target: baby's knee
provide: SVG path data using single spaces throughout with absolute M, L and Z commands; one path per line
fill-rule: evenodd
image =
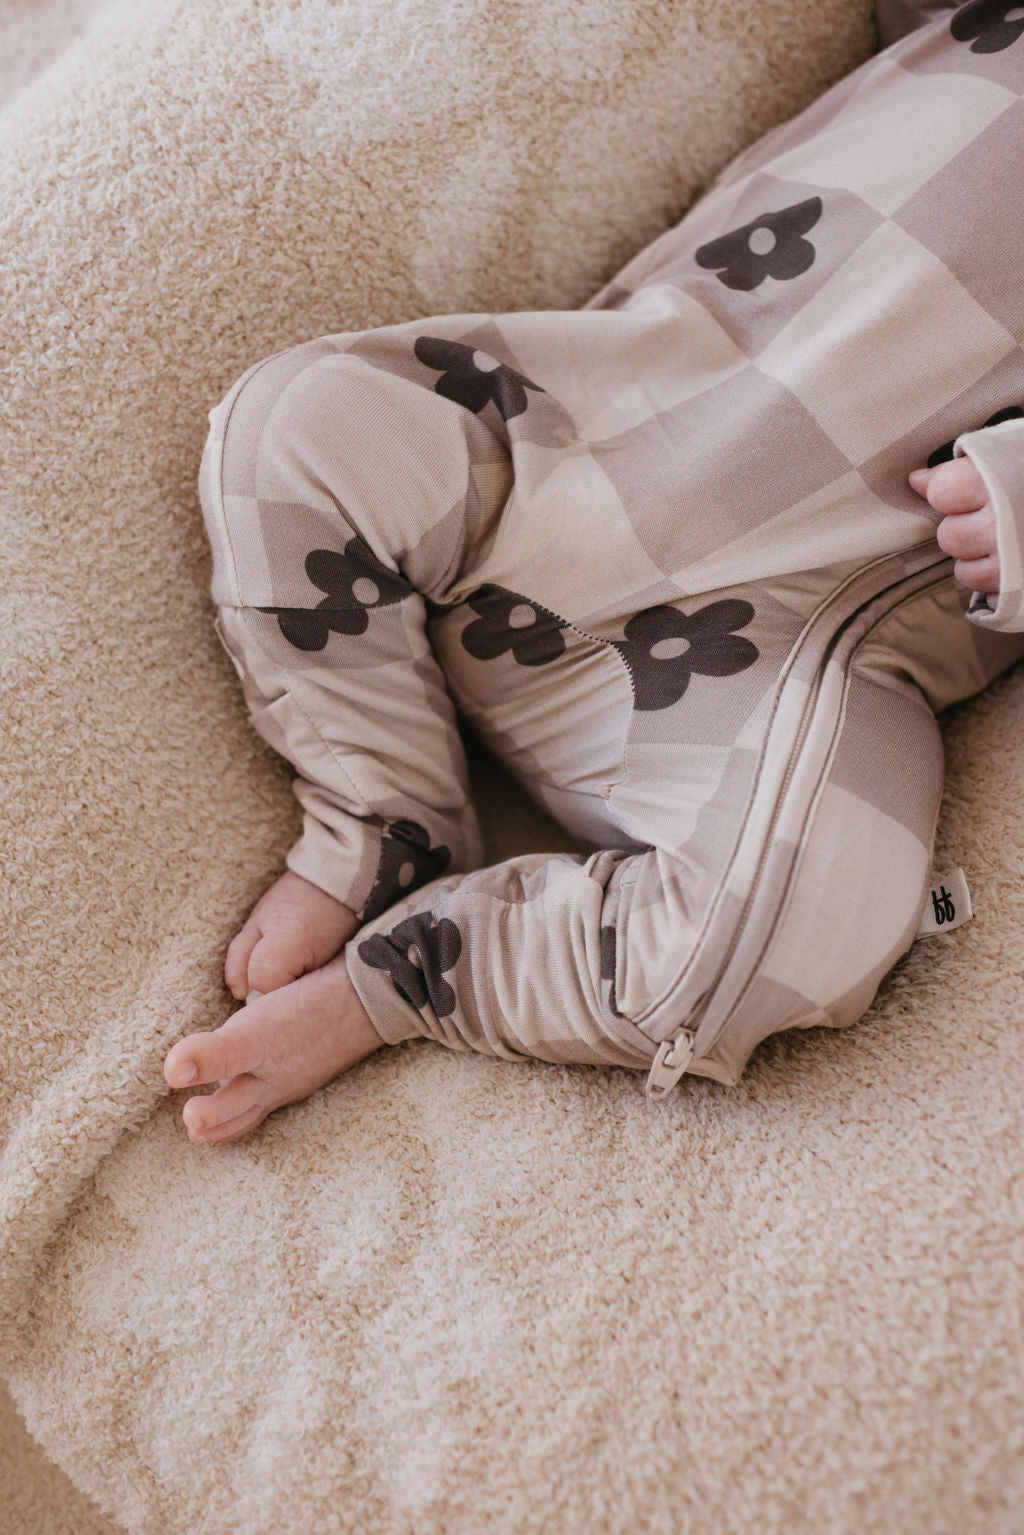
M 315 415 L 318 390 L 312 374 L 326 356 L 337 357 L 337 350 L 326 337 L 278 352 L 247 370 L 210 413 L 210 431 L 201 472 L 201 487 L 205 497 L 254 497 L 266 493 L 261 487 L 261 467 L 301 440 L 304 429 Z
M 280 507 L 303 500 L 300 444 L 303 436 L 303 416 L 309 414 L 310 390 L 303 390 L 306 400 L 294 397 L 295 386 L 313 371 L 329 349 L 323 340 L 306 343 L 276 354 L 248 369 L 210 414 L 210 427 L 199 475 L 200 497 L 214 564 L 211 594 L 220 607 L 271 604 L 279 600 L 273 571 L 273 516 L 267 521 L 268 507 L 275 503 Z

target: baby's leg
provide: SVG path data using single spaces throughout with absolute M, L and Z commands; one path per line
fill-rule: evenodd
M 630 780 L 616 796 L 630 817 L 634 843 L 676 835 L 675 846 L 599 852 L 588 859 L 534 854 L 434 884 L 364 927 L 347 948 L 351 979 L 388 1042 L 419 1034 L 498 1057 L 650 1067 L 660 1043 L 676 1040 L 675 1062 L 707 1074 L 733 1082 L 757 1042 L 780 1028 L 851 1024 L 868 1006 L 881 979 L 912 939 L 919 919 L 942 780 L 941 740 L 930 707 L 893 659 L 906 618 L 906 601 L 887 628 L 876 605 L 836 638 L 827 621 L 805 642 L 786 678 L 769 678 L 779 613 L 752 610 L 734 646 L 723 633 L 703 654 L 700 634 L 687 653 L 652 658 L 635 669 L 636 744 L 654 739 L 658 749 L 634 752 Z M 917 580 L 920 603 L 933 603 L 928 568 Z M 576 718 L 571 691 L 558 699 L 565 716 Z M 941 640 L 942 617 L 919 607 Z M 767 732 L 763 754 L 749 749 L 755 732 Z M 662 637 L 679 609 L 661 608 Z M 700 608 L 709 635 L 714 602 Z M 965 654 L 965 675 L 977 665 Z
M 424 590 L 435 592 L 457 572 L 459 549 L 501 505 L 509 480 L 505 447 L 475 413 L 436 393 L 437 370 L 420 365 L 418 384 L 346 350 L 357 337 L 296 348 L 251 371 L 215 414 L 202 477 L 204 508 L 213 549 L 220 632 L 240 674 L 257 729 L 300 770 L 294 789 L 306 813 L 303 837 L 288 856 L 289 870 L 259 903 L 227 953 L 226 980 L 238 999 L 264 993 L 217 1031 L 179 1041 L 164 1064 L 167 1081 L 176 1087 L 222 1081 L 219 1092 L 189 1104 L 185 1119 L 194 1138 L 221 1139 L 253 1127 L 274 1107 L 305 1095 L 381 1044 L 350 984 L 340 948 L 362 921 L 444 869 L 464 867 L 476 857 L 477 838 L 453 707 L 426 636 Z M 397 352 L 404 361 L 413 352 L 411 336 Z

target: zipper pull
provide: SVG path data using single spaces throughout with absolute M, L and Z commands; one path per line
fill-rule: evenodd
M 662 1101 L 676 1085 L 686 1070 L 694 1054 L 695 1033 L 685 1027 L 660 1044 L 646 1082 L 645 1095 L 651 1101 Z

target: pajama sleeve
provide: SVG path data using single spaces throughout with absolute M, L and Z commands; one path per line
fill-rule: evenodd
M 976 624 L 999 630 L 1015 632 L 1024 630 L 1024 420 L 1016 419 L 963 435 L 955 444 L 955 455 L 968 457 L 980 473 L 995 512 L 997 549 L 1000 567 L 1000 590 L 998 595 L 975 594 L 970 603 L 969 618 Z

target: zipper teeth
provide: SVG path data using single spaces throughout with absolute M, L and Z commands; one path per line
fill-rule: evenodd
M 932 547 L 933 541 L 929 539 L 895 556 L 889 555 L 882 556 L 853 572 L 823 600 L 805 622 L 779 674 L 776 701 L 773 707 L 773 718 L 797 656 L 824 616 L 855 583 L 866 575 L 897 560 L 901 560 Z M 712 991 L 720 979 L 724 967 L 720 967 L 696 1004 L 689 1017 L 696 1017 L 705 1004 L 709 1003 Z M 696 941 L 697 948 L 704 942 L 718 900 L 717 896 L 705 918 Z M 895 582 L 883 587 L 862 603 L 849 615 L 851 619 L 869 603 L 901 583 Z M 947 557 L 901 579 L 912 579 L 940 563 L 952 567 L 952 561 Z M 735 848 L 722 878 L 726 879 L 735 859 Z M 667 1000 L 667 991 L 656 1002 L 649 1011 L 653 1011 Z M 739 921 L 745 921 L 748 906 L 745 902 Z M 741 839 L 749 816 L 745 816 L 740 832 Z M 761 867 L 760 861 L 754 879 L 760 879 Z M 786 779 L 787 785 L 792 771 L 787 765 Z M 729 957 L 733 951 L 734 946 L 730 946 Z M 769 733 L 773 726 L 769 721 Z M 773 827 L 777 822 L 773 816 Z
M 778 793 L 760 857 L 749 891 L 738 919 L 727 951 L 705 997 L 709 998 L 728 968 L 741 939 L 752 907 L 755 901 L 774 838 L 774 834 L 782 813 L 783 802 L 793 777 L 801 749 L 810 727 L 811 718 L 821 690 L 821 672 L 819 671 L 813 691 L 807 699 L 798 730 Z
M 793 776 L 803 743 L 806 738 L 821 689 L 824 667 L 818 669 L 813 690 L 805 703 L 797 733 L 779 790 L 756 870 L 725 955 L 712 980 L 683 1027 L 695 1035 L 715 991 L 724 976 L 741 941 L 751 909 L 755 901 L 771 848 L 776 827 L 781 816 L 784 799 Z M 876 593 L 850 615 L 850 621 L 871 602 L 875 601 L 893 587 L 887 587 Z M 909 595 L 916 596 L 930 588 L 926 586 Z M 716 1034 L 717 1039 L 728 1020 L 726 1018 Z

